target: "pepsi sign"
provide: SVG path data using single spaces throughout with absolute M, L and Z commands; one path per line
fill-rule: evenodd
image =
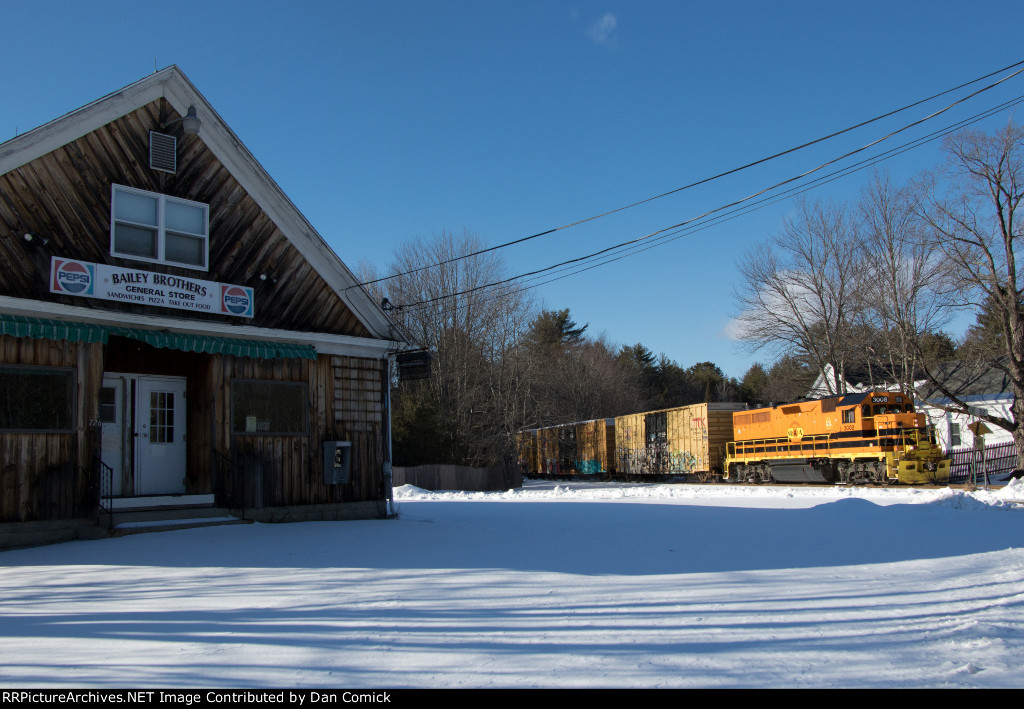
M 252 317 L 253 296 L 252 289 L 234 285 L 221 285 L 221 302 L 222 312 L 228 313 L 234 315 Z
M 83 296 L 92 296 L 95 279 L 95 272 L 93 264 L 67 260 L 53 259 L 51 273 L 52 277 L 51 286 L 51 292 Z
M 50 291 L 56 294 L 85 297 L 121 303 L 126 305 L 183 310 L 210 315 L 226 315 L 252 319 L 255 308 L 254 290 L 248 287 L 106 264 L 91 263 L 52 256 L 51 260 Z

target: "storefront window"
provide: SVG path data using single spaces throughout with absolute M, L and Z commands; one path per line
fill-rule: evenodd
M 15 431 L 70 432 L 74 427 L 74 370 L 7 366 L 0 368 L 0 430 Z
M 308 407 L 307 387 L 305 383 L 258 380 L 237 380 L 232 380 L 232 430 L 233 434 L 278 435 L 305 435 L 308 431 L 307 415 Z

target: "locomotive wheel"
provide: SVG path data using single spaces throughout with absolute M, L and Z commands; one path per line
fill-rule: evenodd
M 888 480 L 884 463 L 879 462 L 871 463 L 871 472 L 872 482 L 879 485 L 888 485 Z
M 839 480 L 840 484 L 849 485 L 851 484 L 850 478 L 851 476 L 849 463 L 844 462 L 839 464 L 838 468 L 839 474 Z

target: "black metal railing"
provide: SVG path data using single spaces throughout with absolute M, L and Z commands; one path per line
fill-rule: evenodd
M 245 483 L 244 469 L 229 456 L 217 449 L 213 448 L 215 456 L 214 461 L 217 471 L 217 484 L 221 489 L 224 501 L 227 505 L 241 510 L 242 518 L 245 519 L 245 512 L 247 497 L 244 487 Z M 226 476 L 221 473 L 220 469 L 222 465 L 230 471 L 230 475 Z
M 108 517 L 108 528 L 112 525 L 114 486 L 113 482 L 114 472 L 113 468 L 105 463 L 96 455 L 94 462 L 97 477 L 99 481 L 99 498 L 98 502 L 101 517 L 104 512 Z
M 951 460 L 949 483 L 964 483 L 970 481 L 973 475 L 977 474 L 977 482 L 983 482 L 986 471 L 990 479 L 1008 474 L 1017 468 L 1017 454 L 1015 444 L 1011 442 L 987 445 L 982 449 L 976 449 L 972 447 L 965 447 L 952 450 L 946 453 Z

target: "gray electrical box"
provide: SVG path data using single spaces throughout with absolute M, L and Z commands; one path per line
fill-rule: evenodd
M 323 446 L 324 478 L 325 484 L 346 484 L 349 480 L 351 449 L 351 443 L 347 441 L 324 441 Z

